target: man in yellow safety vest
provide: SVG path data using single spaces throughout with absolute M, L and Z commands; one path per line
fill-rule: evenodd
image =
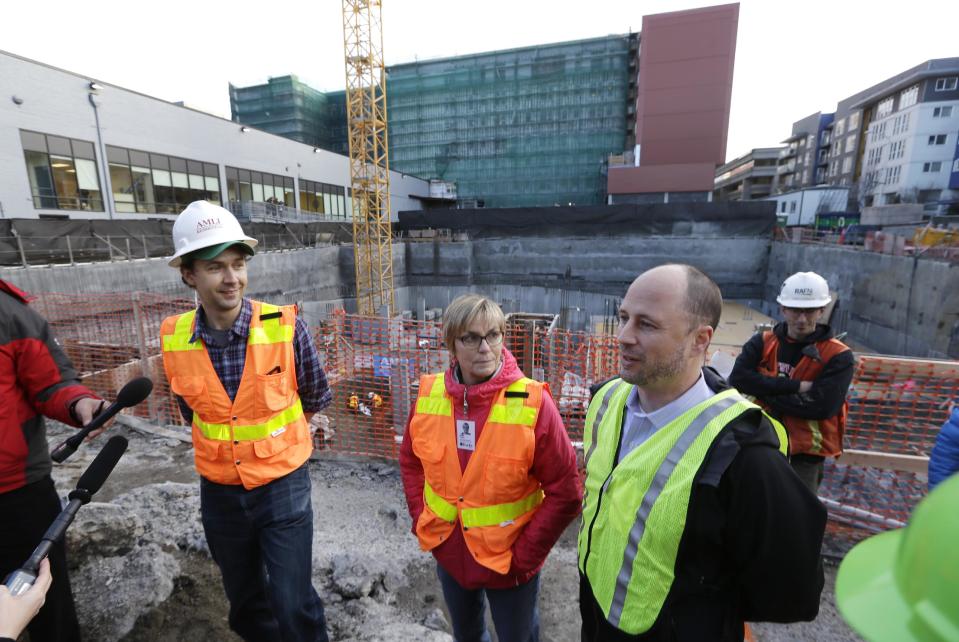
M 826 517 L 824 508 L 791 470 L 784 454 L 785 444 L 761 409 L 743 398 L 712 370 L 702 366 L 723 306 L 719 287 L 701 271 L 689 265 L 664 265 L 642 273 L 629 287 L 619 310 L 620 377 L 601 385 L 589 404 L 584 431 L 586 477 L 582 521 L 578 540 L 582 640 L 591 642 L 613 640 L 743 640 L 745 620 L 785 622 L 814 619 L 818 612 L 823 573 L 819 553 Z

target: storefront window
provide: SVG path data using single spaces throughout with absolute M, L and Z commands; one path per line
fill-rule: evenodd
M 89 142 L 22 130 L 20 132 L 27 172 L 35 209 L 45 209 L 104 211 L 93 144 Z

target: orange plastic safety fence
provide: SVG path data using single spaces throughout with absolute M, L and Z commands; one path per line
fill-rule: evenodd
M 149 376 L 154 382 L 154 392 L 141 405 L 123 412 L 140 416 L 159 424 L 182 424 L 180 414 L 163 373 L 160 348 L 159 329 L 164 317 L 191 309 L 192 300 L 141 292 L 86 295 L 40 294 L 31 305 L 48 320 L 52 330 L 72 362 L 84 384 L 110 400 L 127 381 L 139 376 Z
M 333 404 L 326 410 L 334 430 L 316 437 L 316 446 L 339 452 L 395 459 L 421 375 L 443 371 L 450 363 L 439 322 L 361 317 L 337 310 L 312 330 L 333 392 Z M 148 293 L 84 295 L 42 294 L 33 305 L 46 317 L 86 384 L 111 399 L 127 380 L 145 373 L 155 381 L 155 393 L 132 412 L 159 424 L 184 424 L 160 363 L 159 329 L 162 318 L 192 308 L 192 300 Z M 959 363 L 867 355 L 859 356 L 849 399 L 846 447 L 850 449 L 927 456 L 951 401 L 959 398 Z M 548 383 L 572 441 L 581 441 L 590 387 L 618 374 L 618 347 L 614 336 L 550 329 L 546 324 L 517 323 L 508 325 L 505 343 L 526 375 Z M 914 506 L 925 495 L 925 475 L 845 464 L 842 458 L 837 461 L 828 460 L 820 495 L 829 501 L 833 533 L 852 541 L 873 530 L 887 529 L 905 521 Z

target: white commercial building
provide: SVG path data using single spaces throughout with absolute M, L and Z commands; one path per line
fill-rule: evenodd
M 776 202 L 776 212 L 780 220 L 785 220 L 785 226 L 810 226 L 816 223 L 816 214 L 845 213 L 850 188 L 844 187 L 821 186 L 807 188 L 784 193 L 762 199 Z
M 124 219 L 171 218 L 193 200 L 206 199 L 230 208 L 241 216 L 305 221 L 334 219 L 351 220 L 349 158 L 245 126 L 238 123 L 0 51 L 0 218 L 41 218 Z M 391 214 L 395 221 L 397 211 L 421 209 L 419 197 L 429 197 L 429 182 L 391 171 Z

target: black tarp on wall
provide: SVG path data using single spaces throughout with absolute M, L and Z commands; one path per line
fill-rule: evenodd
M 593 235 L 600 229 L 612 234 L 624 231 L 634 234 L 665 235 L 690 235 L 705 224 L 726 236 L 762 236 L 771 234 L 776 223 L 775 203 L 763 201 L 741 202 L 724 202 L 709 203 L 657 204 L 626 204 L 591 206 L 520 208 L 456 209 L 400 212 L 397 229 L 406 231 L 426 228 L 466 231 L 476 237 L 502 235 L 580 235 L 588 231 Z

